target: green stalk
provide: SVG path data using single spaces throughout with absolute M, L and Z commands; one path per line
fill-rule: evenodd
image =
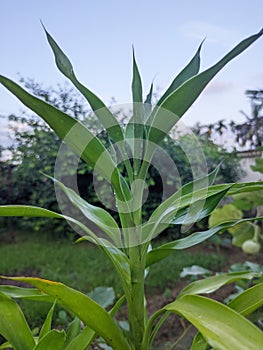
M 131 275 L 131 299 L 128 303 L 128 318 L 130 326 L 130 332 L 131 342 L 134 346 L 134 350 L 142 350 L 142 342 L 144 334 L 145 328 L 145 317 L 146 313 L 145 306 L 144 279 L 145 257 L 141 255 L 141 246 L 132 246 L 129 248 L 129 252 Z M 136 234 L 136 232 L 133 233 Z

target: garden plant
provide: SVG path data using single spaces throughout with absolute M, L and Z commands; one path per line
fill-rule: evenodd
M 223 222 L 204 231 L 194 231 L 194 224 L 210 215 L 225 196 L 263 189 L 263 182 L 247 183 L 213 184 L 220 165 L 208 175 L 205 170 L 205 163 L 194 137 L 188 138 L 193 143 L 181 145 L 187 155 L 193 172 L 193 180 L 184 185 L 176 184 L 174 193 L 167 195 L 146 220 L 141 216 L 146 192 L 145 183 L 150 164 L 158 166 L 155 159 L 164 157 L 159 145 L 197 98 L 209 82 L 226 64 L 245 50 L 262 35 L 262 30 L 241 42 L 225 56 L 209 69 L 199 73 L 201 45 L 192 59 L 178 75 L 153 107 L 152 102 L 153 86 L 144 100 L 140 74 L 133 52 L 132 106 L 130 120 L 124 125 L 120 125 L 112 110 L 106 107 L 104 103 L 77 79 L 70 61 L 47 31 L 48 41 L 54 53 L 57 67 L 86 98 L 103 128 L 107 131 L 110 142 L 108 147 L 81 122 L 27 92 L 14 82 L 0 75 L 0 82 L 24 104 L 45 120 L 63 141 L 59 154 L 53 180 L 56 186 L 57 196 L 62 213 L 54 212 L 40 207 L 17 205 L 0 206 L 0 216 L 13 216 L 45 217 L 68 221 L 81 236 L 78 241 L 86 240 L 98 246 L 113 265 L 122 284 L 123 295 L 109 311 L 90 297 L 59 282 L 30 277 L 1 277 L 28 283 L 35 288 L 0 285 L 0 333 L 7 341 L 1 348 L 12 348 L 16 350 L 66 349 L 83 350 L 88 348 L 97 337 L 101 337 L 110 348 L 118 350 L 150 350 L 160 327 L 172 312 L 189 321 L 198 331 L 191 346 L 191 350 L 199 350 L 209 348 L 235 350 L 245 349 L 258 350 L 262 348 L 263 332 L 245 317 L 263 305 L 263 282 L 243 292 L 227 305 L 223 304 L 204 296 L 231 282 L 259 277 L 257 273 L 247 271 L 221 274 L 193 282 L 183 289 L 174 301 L 148 315 L 144 287 L 144 283 L 149 267 L 175 252 L 199 244 L 217 233 L 241 223 L 256 220 L 248 218 Z M 70 187 L 60 181 L 60 161 L 67 153 L 65 145 L 69 146 L 76 154 L 76 165 L 80 158 L 93 167 L 96 174 L 93 181 L 97 187 L 102 177 L 108 185 L 106 206 L 109 210 L 90 204 L 79 196 L 75 179 Z M 15 300 L 21 298 L 49 302 L 53 304 L 39 335 L 34 337 L 21 310 Z M 51 324 L 53 311 L 56 304 L 61 305 L 76 317 L 66 331 L 52 329 Z M 179 225 L 184 237 L 152 248 L 151 241 L 169 225 Z M 127 303 L 128 328 L 122 329 L 113 317 L 122 304 Z M 105 192 L 99 193 L 102 184 L 97 190 L 103 201 Z M 111 215 L 112 210 L 118 213 L 118 220 Z M 76 216 L 70 204 L 81 214 Z M 191 147 L 195 150 L 191 157 Z

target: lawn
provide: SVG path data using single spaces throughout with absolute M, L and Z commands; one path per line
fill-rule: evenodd
M 120 283 L 113 269 L 110 261 L 106 260 L 99 248 L 89 243 L 85 242 L 74 244 L 68 239 L 64 238 L 53 240 L 46 235 L 36 234 L 23 234 L 19 233 L 15 243 L 7 242 L 3 233 L 0 238 L 0 275 L 16 275 L 37 276 L 48 279 L 62 282 L 85 293 L 89 292 L 98 286 L 110 286 L 114 287 L 115 293 L 120 296 L 122 292 Z M 146 292 L 150 297 L 159 294 L 163 294 L 167 293 L 167 288 L 172 288 L 178 279 L 183 267 L 195 264 L 211 269 L 215 271 L 220 270 L 224 264 L 224 256 L 213 253 L 184 251 L 186 252 L 178 252 L 159 263 L 152 266 L 146 279 Z M 50 305 L 24 301 L 21 305 L 31 326 L 34 327 L 40 326 Z M 62 323 L 65 321 L 59 318 L 59 309 L 57 309 L 56 323 Z

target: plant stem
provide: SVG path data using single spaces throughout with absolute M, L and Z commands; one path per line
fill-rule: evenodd
M 129 303 L 128 301 L 128 317 L 130 326 L 131 334 L 131 342 L 134 346 L 134 350 L 142 350 L 141 346 L 145 328 L 145 317 L 146 313 L 145 308 L 144 279 L 144 275 L 145 259 L 141 254 L 141 246 L 131 246 L 129 249 L 129 253 L 131 273 L 131 298 Z

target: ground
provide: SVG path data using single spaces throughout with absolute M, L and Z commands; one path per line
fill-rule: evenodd
M 196 331 L 193 327 L 189 328 L 189 324 L 175 315 L 170 315 L 164 324 L 160 329 L 157 337 L 154 343 L 154 350 L 176 349 L 185 350 L 190 348 L 190 344 Z M 242 252 L 241 249 L 234 247 L 230 244 L 223 247 L 210 242 L 188 249 L 189 255 L 206 254 L 216 254 L 223 258 L 220 266 L 220 271 L 227 271 L 231 265 L 235 263 L 248 261 L 263 264 L 262 253 L 257 255 L 248 255 Z M 171 302 L 176 298 L 181 289 L 190 282 L 186 278 L 175 283 L 169 282 L 168 287 L 162 286 L 146 287 L 147 303 L 147 308 L 149 315 L 158 309 Z M 209 296 L 217 300 L 222 301 L 231 294 L 235 292 L 235 284 L 230 284 L 220 289 L 214 293 Z M 35 267 L 35 269 L 31 268 L 18 273 L 29 276 L 32 275 L 37 276 L 39 273 L 39 269 Z M 127 319 L 125 307 L 117 316 L 118 319 Z M 59 242 L 53 244 L 56 254 L 60 254 L 58 250 L 63 248 Z M 175 348 L 171 345 L 185 332 L 185 335 Z M 58 260 L 60 261 L 66 253 L 64 250 L 62 250 Z M 95 251 L 91 259 L 94 263 L 98 253 Z M 70 252 L 71 256 L 70 264 L 73 264 L 73 253 L 75 249 Z M 3 247 L 6 259 L 8 254 L 5 244 Z M 82 248 L 77 253 L 77 258 L 81 258 Z M 15 284 L 5 279 L 4 284 Z M 99 260 L 96 268 L 103 263 Z M 46 261 L 46 254 L 42 259 Z M 50 276 L 41 276 L 51 279 Z M 87 270 L 87 262 L 85 262 L 85 267 Z M 10 246 L 14 251 L 14 245 Z M 68 261 L 67 256 L 64 262 Z M 39 249 L 35 245 L 34 249 Z M 157 275 L 161 272 L 158 270 Z M 99 274 L 100 272 L 96 270 Z

